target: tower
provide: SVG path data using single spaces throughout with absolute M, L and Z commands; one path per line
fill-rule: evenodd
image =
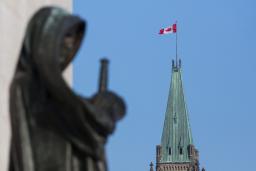
M 172 72 L 171 83 L 170 87 L 169 94 L 165 116 L 164 125 L 161 140 L 161 144 L 156 146 L 156 171 L 199 171 L 199 155 L 197 150 L 194 145 L 190 125 L 189 118 L 187 109 L 183 90 L 181 68 L 181 61 L 177 62 L 172 61 Z

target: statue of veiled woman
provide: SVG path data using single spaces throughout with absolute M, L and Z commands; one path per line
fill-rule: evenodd
M 74 56 L 80 45 L 85 30 L 86 24 L 81 18 L 74 16 L 59 8 L 53 7 L 46 7 L 41 9 L 32 17 L 27 28 L 14 77 L 10 89 L 10 113 L 12 133 L 9 171 L 107 171 L 104 146 L 108 137 L 114 130 L 117 121 L 123 117 L 125 112 L 125 106 L 123 100 L 116 94 L 107 90 L 101 91 L 97 93 L 91 98 L 83 98 L 72 91 L 62 77 L 62 73 Z

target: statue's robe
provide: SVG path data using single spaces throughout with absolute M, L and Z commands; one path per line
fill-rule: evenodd
M 116 94 L 109 92 L 98 93 L 92 99 L 85 99 L 75 94 L 68 86 L 62 77 L 62 72 L 70 62 L 79 47 L 86 25 L 84 21 L 77 16 L 73 16 L 58 8 L 52 8 L 48 7 L 42 9 L 34 15 L 28 26 L 14 77 L 10 89 L 10 113 L 12 133 L 10 159 L 10 171 L 107 171 L 106 167 L 104 146 L 107 140 L 107 136 L 113 132 L 118 116 L 124 114 L 125 107 L 123 101 Z

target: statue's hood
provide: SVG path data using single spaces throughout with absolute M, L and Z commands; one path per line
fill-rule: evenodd
M 38 56 L 43 56 L 44 60 L 40 60 L 42 65 L 51 65 L 48 67 L 58 67 L 61 71 L 64 70 L 74 57 L 79 47 L 84 34 L 85 28 L 85 22 L 81 18 L 72 15 L 60 8 L 54 7 L 44 7 L 37 12 L 30 21 L 27 28 L 26 33 L 23 44 L 22 53 L 23 62 L 29 63 L 33 65 L 36 63 Z

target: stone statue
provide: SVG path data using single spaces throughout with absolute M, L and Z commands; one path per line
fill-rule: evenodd
M 74 16 L 59 8 L 53 7 L 46 7 L 39 10 L 32 18 L 28 26 L 20 54 L 18 63 L 10 89 L 10 113 L 12 133 L 9 171 L 107 171 L 107 168 L 104 147 L 108 137 L 114 131 L 117 121 L 123 117 L 125 113 L 125 105 L 123 100 L 116 94 L 107 90 L 107 61 L 103 59 L 102 64 L 99 91 L 91 98 L 83 98 L 72 91 L 62 77 L 62 73 L 74 56 L 80 45 L 87 24 L 81 18 Z

